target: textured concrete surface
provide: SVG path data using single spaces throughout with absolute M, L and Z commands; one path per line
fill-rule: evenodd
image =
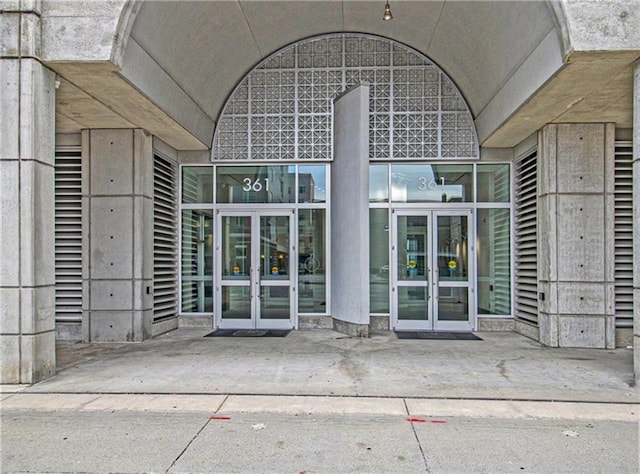
M 31 386 L 3 386 L 0 395 L 1 472 L 456 472 L 599 472 L 634 473 L 638 471 L 638 429 L 640 409 L 637 389 L 629 384 L 632 378 L 630 350 L 550 349 L 513 333 L 481 333 L 482 341 L 398 340 L 389 332 L 366 339 L 351 338 L 329 330 L 297 331 L 284 338 L 203 338 L 207 331 L 183 329 L 139 344 L 88 344 L 58 343 L 59 373 L 53 379 Z
M 93 393 L 148 393 L 298 395 L 530 400 L 610 402 L 628 402 L 638 399 L 638 390 L 633 384 L 632 351 L 627 349 L 605 350 L 592 349 L 548 348 L 515 333 L 479 333 L 482 341 L 398 340 L 392 332 L 379 333 L 368 339 L 351 337 L 329 330 L 294 331 L 284 338 L 204 338 L 208 330 L 181 329 L 139 344 L 88 345 L 58 342 L 58 359 L 66 364 L 55 377 L 24 389 L 28 392 Z

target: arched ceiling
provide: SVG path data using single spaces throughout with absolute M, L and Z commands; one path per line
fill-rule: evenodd
M 136 17 L 129 41 L 134 40 L 214 121 L 218 116 L 225 100 L 237 82 L 256 64 L 275 51 L 300 39 L 324 33 L 349 31 L 380 35 L 405 43 L 428 56 L 448 73 L 467 99 L 473 114 L 477 117 L 523 62 L 554 28 L 554 19 L 545 1 L 494 2 L 436 1 L 392 1 L 393 21 L 382 21 L 383 1 L 156 1 L 144 2 Z
M 632 79 L 634 62 L 640 57 L 640 34 L 635 26 L 640 15 L 640 3 L 635 0 L 596 2 L 589 0 L 474 0 L 435 0 L 413 1 L 390 0 L 394 20 L 385 22 L 381 19 L 385 1 L 325 0 L 97 0 L 93 3 L 44 1 L 43 39 L 45 63 L 57 72 L 62 84 L 56 95 L 56 129 L 61 133 L 76 132 L 83 128 L 145 128 L 177 149 L 205 149 L 211 146 L 215 125 L 227 97 L 246 73 L 270 54 L 300 39 L 328 33 L 353 32 L 377 35 L 404 43 L 432 59 L 452 78 L 466 99 L 474 117 L 480 143 L 486 147 L 512 147 L 548 123 L 579 122 L 611 122 L 622 128 L 632 126 Z

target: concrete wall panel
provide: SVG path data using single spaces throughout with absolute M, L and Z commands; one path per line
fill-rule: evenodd
M 558 320 L 557 315 L 540 312 L 538 316 L 539 336 L 539 340 L 543 345 L 551 347 L 558 347 L 559 343 L 558 334 Z
M 1 59 L 0 76 L 0 86 L 2 89 L 2 94 L 0 94 L 0 110 L 5 111 L 18 111 L 20 102 L 20 89 L 18 85 L 20 78 L 20 61 L 11 59 Z M 20 115 L 17 113 L 3 113 L 0 122 L 0 158 L 5 159 L 13 158 L 16 159 L 19 157 L 19 140 L 18 142 Z
M 540 234 L 538 240 L 538 274 L 541 281 L 557 281 L 558 277 L 558 265 L 557 256 L 558 252 L 557 233 L 557 196 L 554 194 L 548 194 L 540 197 L 538 201 L 539 210 L 538 215 L 538 225 L 540 229 L 545 229 L 546 231 Z
M 132 342 L 133 338 L 132 315 L 132 311 L 92 311 L 91 315 L 90 338 L 92 342 Z
M 605 317 L 578 317 L 562 316 L 559 320 L 559 343 L 560 347 L 606 348 L 604 343 L 606 334 L 605 327 Z
M 53 285 L 40 287 L 30 288 L 21 288 L 20 292 L 21 304 L 21 332 L 24 334 L 35 334 L 55 330 L 55 289 Z
M 133 162 L 132 158 L 133 148 L 133 130 L 101 130 L 91 132 L 91 195 L 131 195 L 133 191 Z
M 153 140 L 151 135 L 145 131 L 137 128 L 134 132 L 133 166 L 134 168 L 133 178 L 134 182 L 133 189 L 133 193 L 137 195 L 141 195 L 149 197 L 153 197 L 154 189 L 154 175 L 153 152 Z
M 133 309 L 139 311 L 153 309 L 153 279 L 149 279 L 145 280 L 133 280 L 133 302 L 134 304 Z
M 0 314 L 2 315 L 0 318 L 0 334 L 18 334 L 20 330 L 20 290 L 17 288 L 0 288 Z
M 105 279 L 132 278 L 132 256 L 133 243 L 132 228 L 133 224 L 132 205 L 132 197 L 93 197 L 91 203 L 91 278 Z
M 601 283 L 564 283 L 562 282 L 558 284 L 558 310 L 559 314 L 590 315 L 604 315 L 605 311 L 606 287 Z
M 18 197 L 20 193 L 20 169 L 18 161 L 0 161 L 0 254 L 2 258 L 0 265 L 0 286 L 6 287 L 10 286 L 17 287 L 20 283 L 20 206 Z
M 55 375 L 56 370 L 55 347 L 55 331 L 32 335 L 22 335 L 20 338 L 21 355 L 22 361 L 20 375 L 22 383 L 31 383 L 35 380 L 41 380 Z
M 563 281 L 601 281 L 605 278 L 604 201 L 603 196 L 591 195 L 559 195 L 557 212 L 558 218 L 558 254 L 561 259 L 558 263 L 558 280 Z
M 133 310 L 133 282 L 130 280 L 94 280 L 91 281 L 91 310 L 108 310 L 112 311 L 121 310 Z
M 557 173 L 558 193 L 604 193 L 604 188 L 605 159 L 604 154 L 604 125 L 584 124 L 558 125 L 557 150 Z
M 0 383 L 5 384 L 16 384 L 20 383 L 20 365 L 21 361 L 20 348 L 20 336 L 16 335 L 0 335 L 0 360 L 2 360 L 2 364 L 0 364 Z

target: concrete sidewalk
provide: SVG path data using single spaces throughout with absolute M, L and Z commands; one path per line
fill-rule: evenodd
M 59 343 L 59 372 L 54 378 L 29 387 L 1 387 L 0 459 L 2 472 L 468 472 L 638 472 L 638 442 L 639 411 L 637 387 L 632 386 L 631 350 L 549 349 L 514 333 L 481 333 L 482 341 L 397 340 L 391 332 L 360 340 L 327 330 L 293 332 L 285 338 L 205 338 L 206 330 L 179 330 L 140 344 L 95 345 Z
M 182 329 L 138 344 L 120 345 L 96 345 L 58 343 L 60 368 L 57 376 L 22 390 L 29 392 L 82 393 L 146 393 L 308 395 L 472 399 L 540 400 L 610 402 L 626 403 L 638 399 L 638 389 L 633 385 L 632 352 L 626 349 L 606 350 L 548 348 L 515 333 L 479 333 L 482 341 L 428 340 L 400 340 L 392 333 L 385 333 L 366 339 L 354 338 L 329 330 L 293 331 L 285 338 L 206 338 L 207 331 Z

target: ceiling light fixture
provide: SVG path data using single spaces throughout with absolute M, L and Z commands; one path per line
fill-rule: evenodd
M 387 1 L 385 5 L 384 12 L 382 19 L 385 21 L 388 21 L 393 19 L 393 16 L 391 12 L 389 2 Z

